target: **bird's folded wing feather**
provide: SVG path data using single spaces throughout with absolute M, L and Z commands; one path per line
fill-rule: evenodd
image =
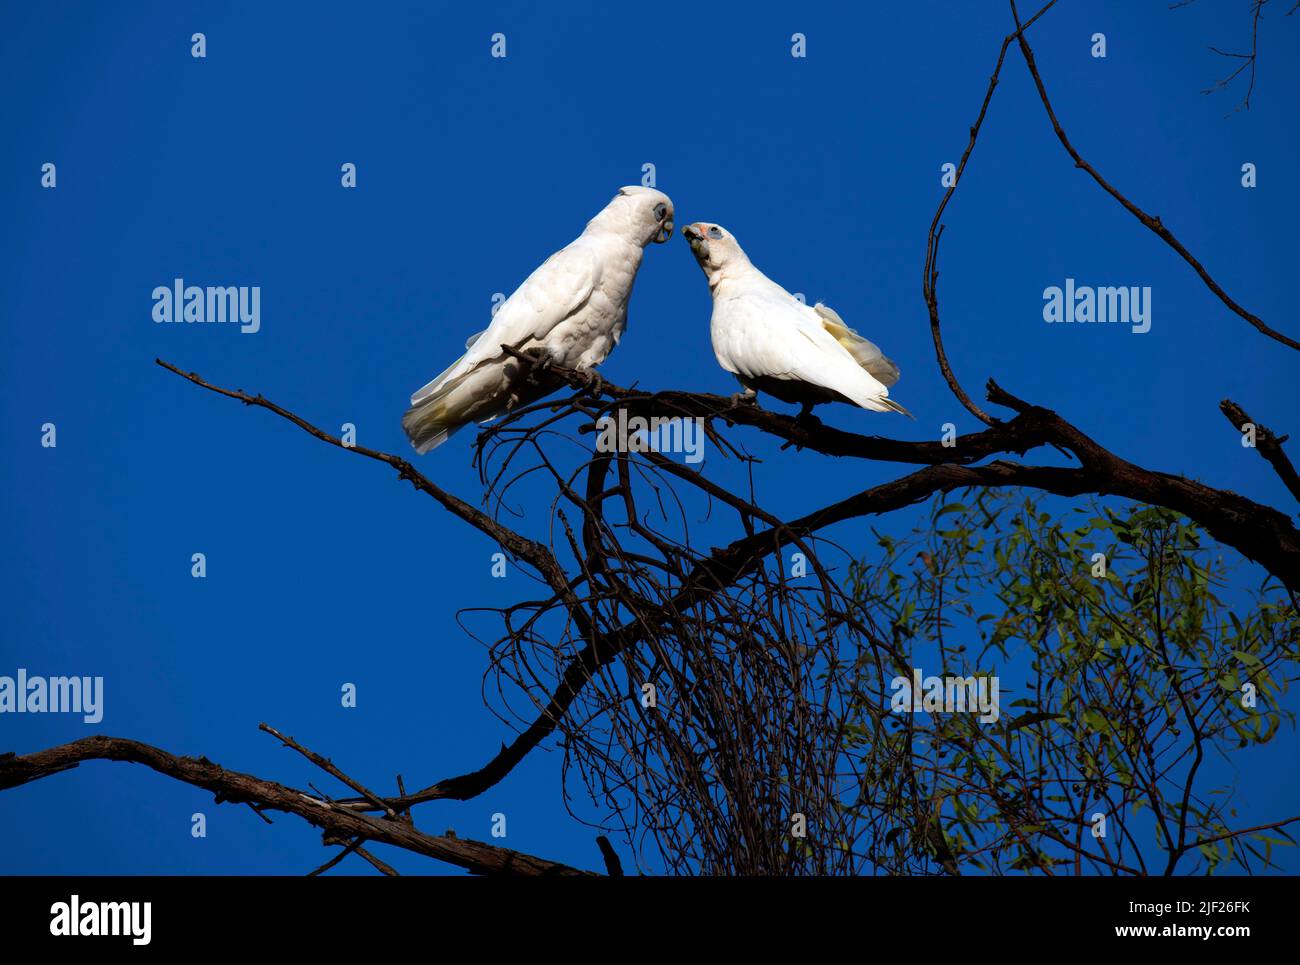
M 822 304 L 818 304 L 813 308 L 822 319 L 824 328 L 844 347 L 863 368 L 884 385 L 892 386 L 899 380 L 900 372 L 896 364 L 885 356 L 878 346 L 864 338 L 846 324 L 834 310 Z
M 749 377 L 761 376 L 797 380 L 837 391 L 856 401 L 863 396 L 887 396 L 888 392 L 882 383 L 861 368 L 852 354 L 825 328 L 819 315 L 795 301 L 764 294 L 754 294 L 724 302 L 723 336 L 715 347 L 719 360 L 727 370 Z
M 585 305 L 600 280 L 600 260 L 589 246 L 575 242 L 551 256 L 537 268 L 499 308 L 489 328 L 467 341 L 465 354 L 437 377 L 411 396 L 411 405 L 417 405 L 447 383 L 470 371 L 482 362 L 500 356 L 502 343 L 517 348 L 527 347 L 529 343 L 543 341 L 554 327 L 571 316 Z

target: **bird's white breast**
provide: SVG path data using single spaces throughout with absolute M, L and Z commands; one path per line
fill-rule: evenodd
M 600 252 L 601 270 L 587 302 L 568 318 L 555 326 L 546 340 L 547 347 L 556 362 L 567 367 L 586 368 L 602 363 L 618 342 L 626 326 L 628 305 L 643 250 L 637 245 L 622 243 L 619 250 Z

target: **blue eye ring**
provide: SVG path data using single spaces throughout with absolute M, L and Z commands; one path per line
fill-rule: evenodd
M 717 226 L 713 226 L 708 229 L 708 237 L 715 239 L 721 239 L 723 236 L 721 231 Z

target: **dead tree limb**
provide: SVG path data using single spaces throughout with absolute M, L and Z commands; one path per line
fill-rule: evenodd
M 1115 199 L 1141 223 L 1155 234 L 1189 264 L 1209 289 L 1222 303 L 1264 335 L 1293 349 L 1300 350 L 1300 342 L 1272 328 L 1257 316 L 1239 304 L 1220 286 L 1199 261 L 1173 234 L 1163 223 L 1160 217 L 1148 214 L 1111 185 L 1093 166 L 1082 157 L 1071 142 L 1059 121 L 1048 95 L 1029 43 L 1022 28 L 1016 35 L 1022 54 L 1052 127 L 1058 139 L 1077 167 L 1085 171 L 1104 191 Z M 1019 20 L 1015 0 L 1010 0 L 1013 15 L 1019 27 Z
M 872 488 L 787 523 L 738 540 L 700 560 L 672 601 L 668 612 L 682 612 L 753 571 L 762 559 L 799 537 L 852 518 L 888 512 L 921 502 L 933 494 L 966 487 L 1028 487 L 1063 496 L 1111 494 L 1177 510 L 1205 527 L 1216 538 L 1264 566 L 1291 590 L 1300 590 L 1300 534 L 1286 515 L 1233 493 L 1170 474 L 1147 470 L 1113 454 L 1052 411 L 1022 402 L 990 381 L 988 400 L 1017 412 L 1017 418 L 974 436 L 976 452 L 1022 452 L 1045 443 L 1061 447 L 1081 460 L 1078 469 L 1023 465 L 1001 461 L 975 468 L 946 462 Z M 387 805 L 399 809 L 438 799 L 469 799 L 495 785 L 558 727 L 572 703 L 591 677 L 644 637 L 663 628 L 653 621 L 635 620 L 604 634 L 583 634 L 589 643 L 571 660 L 545 706 L 530 725 L 480 769 L 438 782 Z M 614 400 L 634 400 L 640 411 L 663 414 L 716 413 L 715 418 L 744 418 L 750 425 L 794 430 L 778 416 L 753 405 L 735 406 L 719 397 L 675 392 L 644 396 L 604 381 L 600 392 Z M 545 561 L 551 585 L 575 601 L 569 611 L 581 610 L 570 581 L 549 550 L 512 532 L 438 487 L 397 456 L 358 447 L 354 451 L 395 467 L 419 489 L 436 491 L 438 500 L 483 532 L 504 532 L 518 545 L 531 544 L 530 559 Z M 934 444 L 877 439 L 824 429 L 804 432 L 801 438 L 814 450 L 823 441 L 841 449 L 856 447 L 860 457 L 875 449 L 923 463 L 935 457 Z M 318 438 L 345 449 L 340 442 L 302 418 L 263 397 L 221 388 L 159 359 L 159 364 L 204 388 L 272 411 Z M 587 386 L 586 374 L 552 365 L 551 375 L 580 387 Z M 590 618 L 574 614 L 576 624 L 590 628 Z M 507 428 L 516 417 L 509 417 L 492 432 Z M 567 403 L 573 406 L 586 395 L 580 393 Z M 362 799 L 345 802 L 354 806 L 368 802 Z
M 1255 447 L 1260 454 L 1272 467 L 1294 497 L 1300 502 L 1300 476 L 1281 446 L 1288 440 L 1289 436 L 1278 437 L 1267 427 L 1255 422 L 1238 404 L 1230 400 L 1225 400 L 1220 403 L 1220 409 L 1233 426 L 1239 431 L 1244 433 L 1249 425 L 1255 428 Z
M 0 791 L 40 780 L 92 760 L 122 761 L 141 764 L 159 773 L 214 793 L 218 802 L 252 803 L 264 809 L 291 813 L 339 838 L 372 841 L 391 845 L 461 867 L 476 874 L 533 876 L 588 874 L 570 866 L 469 839 L 432 836 L 420 832 L 409 822 L 376 818 L 297 789 L 221 767 L 206 758 L 182 757 L 134 740 L 105 736 L 92 736 L 26 755 L 0 754 Z
M 1017 29 L 1004 38 L 980 110 L 969 132 L 969 141 L 957 165 L 952 181 L 940 202 L 931 223 L 927 237 L 926 257 L 923 272 L 923 294 L 929 316 L 931 332 L 939 368 L 951 390 L 964 407 L 985 424 L 992 426 L 997 421 L 971 400 L 954 375 L 941 337 L 937 290 L 938 278 L 938 249 L 944 227 L 941 222 L 942 216 L 959 183 L 974 149 L 984 120 L 996 89 L 1009 45 L 1052 7 L 1057 0 L 1051 0 L 1023 25 L 1017 24 Z

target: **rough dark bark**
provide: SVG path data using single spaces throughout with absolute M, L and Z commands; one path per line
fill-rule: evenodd
M 109 736 L 92 736 L 27 755 L 0 754 L 0 790 L 17 787 L 76 767 L 82 762 L 96 760 L 121 761 L 141 764 L 171 778 L 211 791 L 219 802 L 247 803 L 259 811 L 279 811 L 294 814 L 337 838 L 384 843 L 455 865 L 477 874 L 534 876 L 588 874 L 570 866 L 469 839 L 423 834 L 409 820 L 377 818 L 338 802 L 237 771 L 225 769 L 204 757 L 182 757 L 137 741 Z

